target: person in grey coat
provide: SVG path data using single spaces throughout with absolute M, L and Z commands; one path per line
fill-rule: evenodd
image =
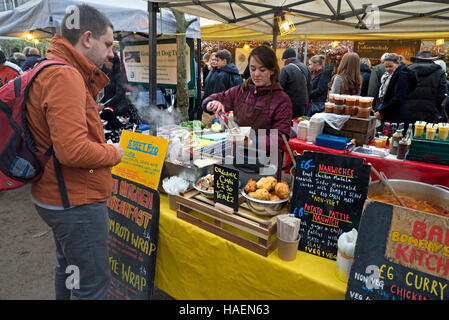
M 367 96 L 374 97 L 373 103 L 372 106 L 374 110 L 376 110 L 376 106 L 380 104 L 379 97 L 379 90 L 381 85 L 381 81 L 382 75 L 386 72 L 384 64 L 384 60 L 387 54 L 389 53 L 384 53 L 381 58 L 381 63 L 373 67 L 371 70 L 367 94 Z
M 432 61 L 437 57 L 432 57 L 429 50 L 419 51 L 416 57 L 412 57 L 412 63 L 408 68 L 416 74 L 418 79 L 418 84 L 415 90 L 411 92 L 408 98 L 408 102 L 410 113 L 410 119 L 413 124 L 416 121 L 424 121 L 432 123 L 437 123 L 441 121 L 442 117 L 441 113 L 442 109 L 442 103 L 447 93 L 447 86 L 445 73 L 441 67 Z
M 284 65 L 280 72 L 280 84 L 291 100 L 293 109 L 292 117 L 295 118 L 299 117 L 305 114 L 306 107 L 309 100 L 311 84 L 311 77 L 310 72 L 307 66 L 298 60 L 295 50 L 291 48 L 289 48 L 284 51 L 282 57 Z

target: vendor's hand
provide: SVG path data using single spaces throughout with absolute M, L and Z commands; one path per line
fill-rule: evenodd
M 102 103 L 97 103 L 97 108 L 98 112 L 99 112 L 103 111 L 104 107 L 104 104 Z
M 207 103 L 206 108 L 208 111 L 216 113 L 221 112 L 225 113 L 225 109 L 223 105 L 220 101 L 214 100 Z
M 383 119 L 382 115 L 378 112 L 377 113 L 376 111 L 375 116 L 378 120 L 382 120 Z

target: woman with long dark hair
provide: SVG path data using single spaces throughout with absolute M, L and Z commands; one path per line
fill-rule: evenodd
M 239 126 L 250 126 L 257 133 L 257 129 L 267 129 L 266 143 L 267 149 L 270 143 L 268 131 L 271 129 L 278 129 L 278 134 L 277 141 L 279 148 L 283 145 L 282 133 L 290 137 L 292 109 L 291 101 L 280 85 L 279 80 L 280 69 L 277 60 L 275 52 L 270 48 L 266 46 L 259 46 L 252 51 L 248 58 L 250 74 L 250 78 L 245 80 L 243 84 L 231 88 L 223 92 L 212 94 L 203 101 L 203 109 L 211 113 L 226 112 L 233 111 L 235 120 Z M 263 136 L 259 135 L 255 138 L 260 140 Z
M 360 70 L 360 59 L 358 54 L 353 52 L 347 52 L 343 57 L 334 76 L 332 84 L 331 93 L 340 94 L 355 95 L 359 95 L 361 91 L 362 83 L 362 78 Z

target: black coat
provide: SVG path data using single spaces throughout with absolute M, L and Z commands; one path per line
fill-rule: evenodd
M 293 112 L 292 117 L 298 117 L 304 115 L 306 106 L 309 100 L 309 95 L 311 87 L 311 77 L 310 72 L 306 65 L 300 62 L 295 58 L 282 68 L 280 72 L 280 83 L 283 88 L 285 92 L 289 96 L 293 106 Z
M 203 98 L 206 98 L 212 94 L 215 93 L 214 91 L 216 79 L 218 74 L 217 68 L 213 68 L 209 73 L 204 83 L 204 94 Z
M 104 107 L 111 106 L 114 110 L 114 114 L 118 116 L 127 116 L 129 111 L 129 106 L 130 104 L 126 96 L 126 92 L 127 80 L 121 64 L 120 58 L 114 52 L 114 58 L 110 59 L 110 61 L 112 64 L 112 70 L 108 69 L 105 65 L 101 68 L 104 73 L 110 78 L 110 82 L 108 84 L 104 89 L 104 97 L 102 98 L 101 103 L 109 102 Z
M 329 87 L 328 86 L 333 74 L 333 67 L 330 65 L 328 65 L 322 70 L 317 73 L 314 78 L 312 74 L 311 82 L 310 101 L 313 102 L 323 102 L 327 101 L 328 91 Z
M 371 73 L 371 71 L 368 65 L 364 64 L 360 64 L 360 68 L 362 79 L 361 97 L 362 96 L 367 96 L 368 94 L 368 90 Z
M 240 76 L 238 69 L 234 63 L 230 63 L 217 70 L 218 72 L 215 82 L 214 91 L 213 93 L 222 92 L 227 90 L 234 86 L 242 84 L 244 82 Z
M 441 104 L 444 99 L 447 92 L 447 85 L 444 70 L 439 66 L 431 61 L 429 62 L 416 62 L 409 66 L 410 70 L 416 73 L 418 80 L 417 88 L 409 94 L 408 103 L 411 116 L 411 122 L 420 121 L 424 121 L 432 123 L 438 123 L 441 119 Z
M 410 122 L 410 115 L 407 100 L 409 93 L 415 89 L 417 85 L 417 79 L 415 73 L 409 70 L 405 65 L 401 64 L 396 69 L 392 76 L 383 100 L 382 104 L 379 105 L 377 110 L 382 116 L 384 122 L 399 123 L 403 122 L 407 127 Z

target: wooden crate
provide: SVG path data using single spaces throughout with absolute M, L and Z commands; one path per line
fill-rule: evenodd
M 326 133 L 350 138 L 351 139 L 356 139 L 356 144 L 359 146 L 369 143 L 375 137 L 376 129 L 376 119 L 373 115 L 368 118 L 363 118 L 351 117 L 343 126 L 341 130 L 336 130 L 331 127 L 326 123 L 323 132 Z
M 214 201 L 204 196 L 194 189 L 186 192 L 184 195 L 175 196 L 175 200 L 179 207 L 177 210 L 177 217 L 245 248 L 266 257 L 276 248 L 276 239 L 275 235 L 277 231 L 276 217 L 268 217 L 256 215 L 251 211 L 246 203 L 242 199 L 238 211 L 231 214 L 218 209 L 214 205 Z M 213 224 L 194 214 L 194 211 L 213 219 Z M 288 213 L 288 208 L 285 208 L 282 213 Z M 227 225 L 233 228 L 223 228 Z

